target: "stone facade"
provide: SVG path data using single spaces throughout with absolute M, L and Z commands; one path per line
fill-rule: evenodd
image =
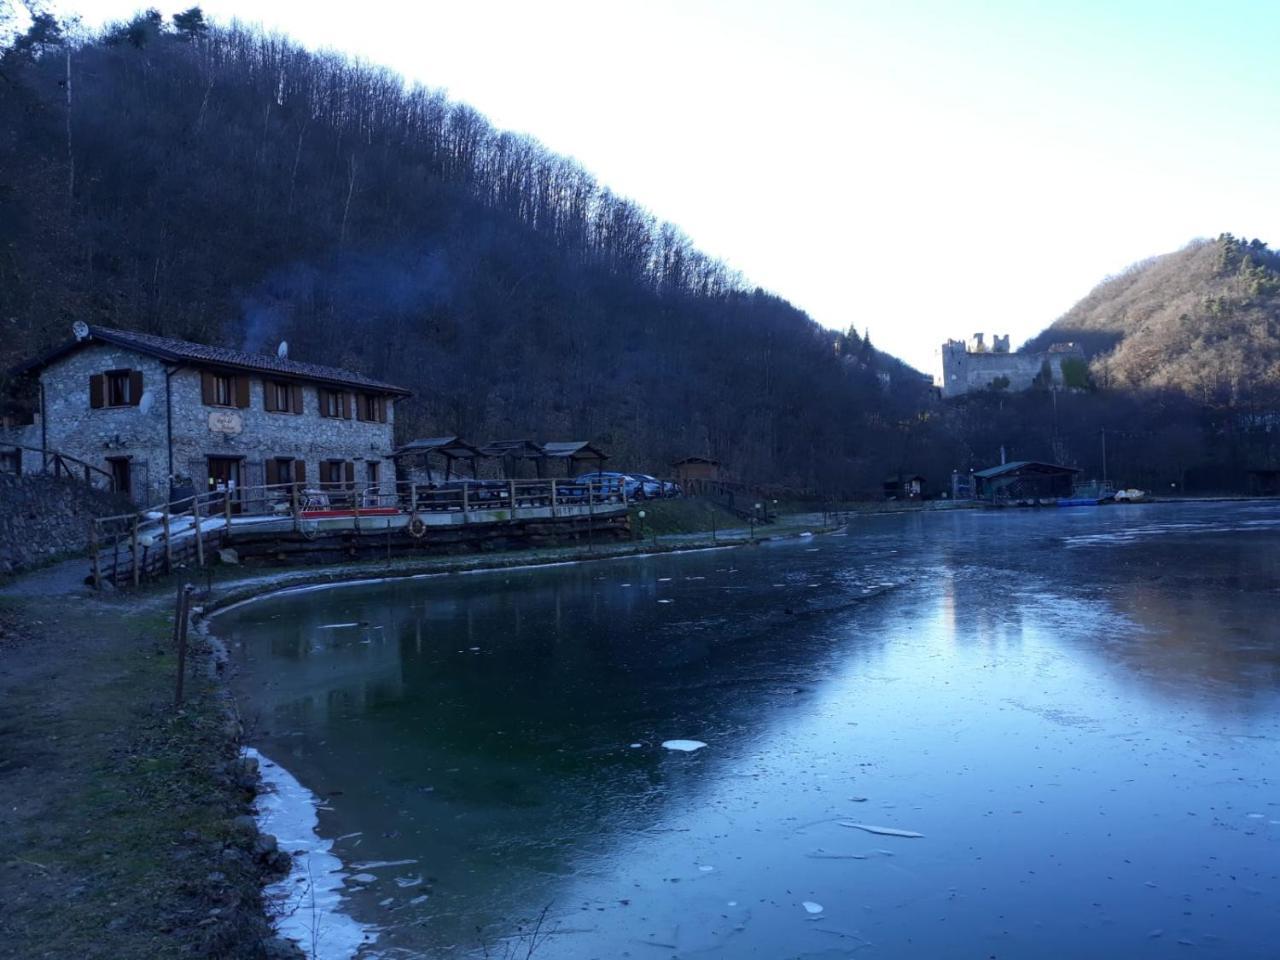
M 1026 353 L 1010 353 L 1008 336 L 995 336 L 990 347 L 985 344 L 983 334 L 977 333 L 969 342 L 950 340 L 942 346 L 943 381 L 941 390 L 943 398 L 951 398 L 982 390 L 1001 389 L 1016 392 L 1029 389 L 1047 368 L 1053 384 L 1062 387 L 1065 383 L 1062 366 L 1066 359 L 1084 360 L 1082 348 L 1074 344 L 1055 344 L 1045 351 Z
M 260 486 L 267 482 L 301 481 L 307 486 L 321 486 L 322 464 L 342 460 L 343 466 L 326 467 L 362 487 L 374 486 L 389 496 L 394 493 L 395 473 L 392 462 L 395 395 L 282 374 L 168 361 L 113 343 L 89 341 L 44 366 L 38 373 L 43 400 L 37 422 L 24 428 L 17 442 L 75 457 L 120 476 L 127 472 L 130 498 L 142 506 L 170 500 L 170 489 L 192 485 L 198 491 L 215 489 L 229 477 L 238 488 Z M 122 404 L 90 400 L 98 376 L 110 371 L 130 371 L 135 392 Z M 267 390 L 277 384 L 286 384 L 292 402 L 301 402 L 300 413 L 268 410 Z M 210 402 L 205 378 L 215 372 L 234 381 L 229 403 Z M 346 416 L 322 416 L 321 397 L 325 391 L 348 396 L 338 407 Z M 357 413 L 363 397 L 373 397 L 379 419 L 362 420 Z M 24 457 L 24 472 L 39 468 L 40 453 Z M 293 461 L 293 467 L 276 467 L 277 460 Z

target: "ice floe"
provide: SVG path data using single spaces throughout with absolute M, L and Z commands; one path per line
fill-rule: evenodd
M 921 838 L 925 835 L 918 832 L 888 827 L 865 824 L 848 821 L 839 821 L 839 825 L 846 827 L 862 830 L 872 834 L 906 838 Z
M 662 746 L 669 750 L 684 752 L 692 752 L 704 748 L 708 744 L 696 740 L 678 739 L 663 741 Z

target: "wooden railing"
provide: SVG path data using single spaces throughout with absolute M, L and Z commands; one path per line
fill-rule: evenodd
M 42 455 L 42 474 L 51 474 L 56 477 L 67 477 L 80 480 L 93 487 L 110 491 L 115 491 L 115 480 L 109 472 L 77 458 L 54 451 L 26 445 L 5 442 L 0 444 L 0 450 L 29 451 Z
M 93 585 L 136 586 L 143 580 L 191 563 L 202 567 L 240 531 L 251 532 L 255 527 L 312 538 L 320 531 L 404 528 L 417 537 L 431 516 L 453 512 L 461 523 L 490 523 L 519 518 L 518 511 L 540 509 L 540 516 L 557 517 L 557 511 L 592 514 L 598 508 L 624 509 L 628 502 L 624 485 L 613 478 L 581 483 L 570 480 L 458 480 L 427 484 L 400 482 L 392 484 L 322 483 L 315 486 L 292 483 L 214 489 L 131 513 L 92 519 L 89 542 L 90 575 Z

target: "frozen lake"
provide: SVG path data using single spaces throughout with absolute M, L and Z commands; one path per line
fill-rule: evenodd
M 534 958 L 1151 957 L 1276 958 L 1280 924 L 1280 505 L 1216 504 L 904 515 L 859 519 L 845 534 L 710 552 L 343 588 L 269 598 L 226 613 L 214 625 L 232 643 L 240 698 L 256 746 L 319 798 L 319 832 L 342 862 L 340 909 L 379 935 L 368 957 L 526 957 L 530 927 L 546 910 Z M 315 917 L 317 955 L 342 953 L 341 925 Z

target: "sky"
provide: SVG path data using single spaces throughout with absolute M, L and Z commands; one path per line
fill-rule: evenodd
M 211 21 L 257 23 L 312 48 L 343 51 L 470 103 L 499 127 L 528 133 L 553 150 L 574 157 L 603 183 L 681 227 L 699 247 L 833 328 L 868 330 L 873 343 L 929 373 L 940 372 L 939 344 L 977 332 L 1010 333 L 1015 345 L 1040 331 L 1103 279 L 1137 261 L 1225 231 L 1280 243 L 1280 126 L 1274 92 L 1280 25 L 1274 0 L 1115 2 L 744 0 L 386 2 L 358 5 L 297 0 L 209 0 L 201 5 Z M 112 0 L 53 3 L 57 13 L 80 13 L 88 26 L 126 17 L 142 4 Z M 190 4 L 154 3 L 166 15 Z

